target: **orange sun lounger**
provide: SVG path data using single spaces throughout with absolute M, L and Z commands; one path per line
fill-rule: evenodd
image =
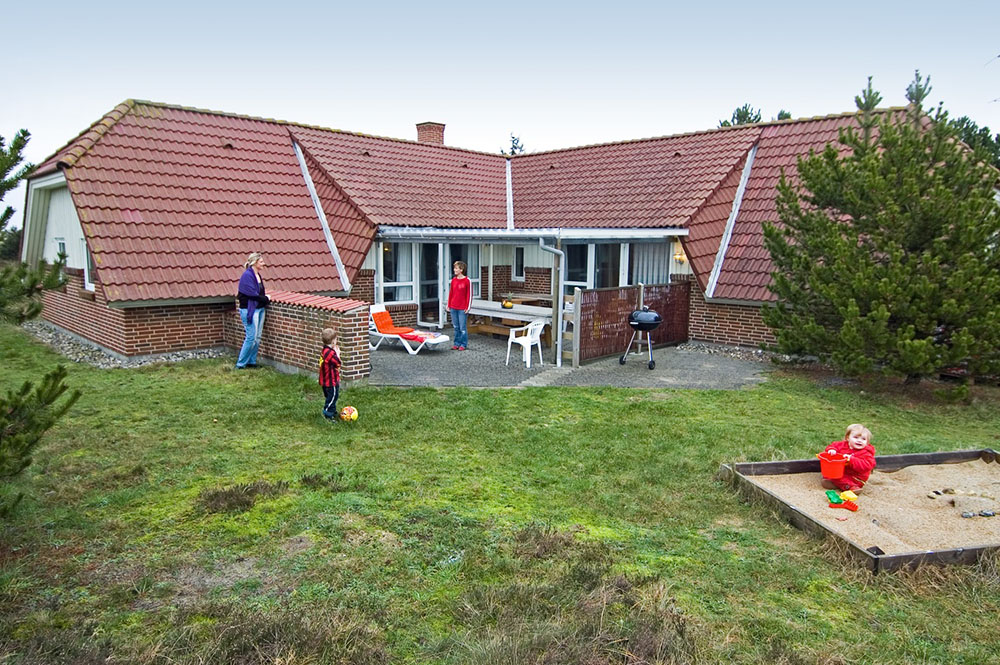
M 370 306 L 369 336 L 379 340 L 374 344 L 369 340 L 369 347 L 373 352 L 386 340 L 398 340 L 410 355 L 416 355 L 425 345 L 434 346 L 450 341 L 449 336 L 435 332 L 414 330 L 408 327 L 398 327 L 393 324 L 391 317 L 384 304 L 378 304 Z

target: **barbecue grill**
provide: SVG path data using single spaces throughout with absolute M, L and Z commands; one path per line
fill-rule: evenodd
M 638 352 L 641 353 L 642 334 L 646 333 L 647 346 L 649 355 L 648 368 L 651 370 L 655 368 L 655 362 L 652 358 L 651 337 L 651 331 L 656 329 L 664 320 L 656 311 L 650 310 L 648 306 L 643 305 L 640 309 L 631 312 L 628 318 L 628 325 L 634 330 L 628 346 L 619 360 L 620 364 L 624 365 L 637 335 L 639 336 L 638 347 Z

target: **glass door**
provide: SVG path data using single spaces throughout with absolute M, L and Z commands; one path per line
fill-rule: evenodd
M 450 284 L 450 281 L 453 276 L 452 267 L 453 263 L 460 260 L 466 262 L 468 269 L 467 276 L 472 283 L 473 298 L 480 298 L 481 289 L 480 285 L 481 281 L 480 258 L 479 250 L 480 248 L 478 244 L 448 244 L 448 264 L 446 273 L 447 277 L 446 284 Z
M 620 244 L 595 244 L 595 269 L 594 288 L 619 287 L 621 254 Z
M 439 245 L 435 243 L 424 243 L 419 245 L 419 259 L 420 291 L 418 301 L 418 321 L 420 325 L 430 326 L 439 324 L 439 288 L 442 277 L 438 260 L 439 254 Z

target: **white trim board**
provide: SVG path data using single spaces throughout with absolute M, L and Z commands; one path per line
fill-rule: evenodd
M 314 183 L 308 171 L 303 152 L 297 142 L 293 141 L 293 147 L 300 166 L 301 171 L 311 198 L 330 252 L 336 264 L 342 288 L 346 291 L 350 291 L 351 284 L 340 256 L 327 219 L 318 197 Z
M 731 210 L 708 282 L 705 295 L 706 299 L 712 298 L 714 293 L 725 257 L 731 238 L 734 225 L 738 215 L 758 146 L 756 142 L 750 149 L 742 172 L 740 181 L 736 192 Z

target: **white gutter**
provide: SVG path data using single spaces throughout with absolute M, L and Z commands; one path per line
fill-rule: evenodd
M 323 209 L 321 205 L 312 179 L 308 171 L 303 152 L 297 142 L 293 141 L 293 146 L 306 185 L 310 195 L 329 249 L 336 265 L 343 290 L 348 293 L 351 289 L 351 284 L 342 261 Z
M 458 229 L 445 229 L 434 227 L 416 227 L 380 226 L 377 234 L 380 239 L 398 241 L 412 241 L 445 242 L 451 240 L 467 242 L 478 240 L 491 242 L 521 244 L 543 239 L 555 239 L 584 242 L 627 240 L 655 242 L 688 235 L 688 230 L 684 228 L 659 228 L 655 229 L 633 228 L 612 229 L 604 228 L 566 228 L 508 229 L 504 228 Z
M 754 144 L 749 152 L 734 199 L 731 210 L 708 282 L 705 295 L 706 299 L 713 297 L 726 253 L 730 242 L 733 229 L 738 215 L 757 149 L 757 144 Z
M 545 245 L 543 238 L 538 238 L 539 246 L 541 250 L 552 253 L 559 256 L 559 263 L 560 269 L 557 276 L 557 292 L 554 296 L 553 307 L 556 316 L 553 321 L 553 330 L 556 336 L 556 366 L 561 368 L 562 360 L 563 336 L 563 316 L 564 302 L 563 298 L 565 267 L 565 254 L 559 249 Z M 574 336 L 580 333 L 574 330 Z M 579 306 L 575 302 L 573 306 Z
M 511 159 L 507 157 L 506 162 L 506 225 L 508 230 L 514 230 L 514 225 L 513 193 L 512 184 L 512 170 Z

